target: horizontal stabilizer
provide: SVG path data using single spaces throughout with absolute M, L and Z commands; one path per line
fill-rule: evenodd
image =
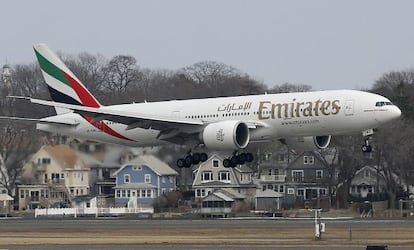
M 49 117 L 41 119 L 26 118 L 20 117 L 14 117 L 0 116 L 0 122 L 3 121 L 10 121 L 29 122 L 47 124 L 66 125 L 71 126 L 75 126 L 79 124 L 79 122 L 66 120 L 52 119 L 55 117 Z

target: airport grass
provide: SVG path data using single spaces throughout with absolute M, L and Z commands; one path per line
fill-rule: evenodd
M 80 228 L 75 230 L 64 229 L 27 231 L 23 230 L 16 231 L 0 230 L 0 245 L 26 245 L 87 244 L 186 244 L 213 245 L 272 245 L 276 244 L 283 245 L 329 245 L 336 244 L 363 245 L 370 244 L 401 245 L 414 246 L 414 228 L 401 227 L 383 228 L 366 228 L 362 227 L 357 229 L 341 228 L 328 228 L 326 233 L 323 234 L 321 240 L 316 240 L 313 234 L 313 230 L 309 228 L 276 228 L 272 229 L 254 228 L 232 228 L 228 229 L 212 228 L 207 229 L 199 228 L 189 228 L 173 230 L 160 227 L 155 229 L 118 229 L 115 231 L 109 228 L 97 230 L 85 229 Z

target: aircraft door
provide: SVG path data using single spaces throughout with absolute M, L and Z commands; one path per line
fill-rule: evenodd
M 173 111 L 172 113 L 172 117 L 176 118 L 180 118 L 180 111 Z
M 345 115 L 350 116 L 350 115 L 354 115 L 354 100 L 347 100 L 345 104 Z

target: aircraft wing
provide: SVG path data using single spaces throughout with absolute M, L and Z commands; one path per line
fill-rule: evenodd
M 29 100 L 30 102 L 42 105 L 62 108 L 69 109 L 83 116 L 92 117 L 91 123 L 106 120 L 107 120 L 128 125 L 127 130 L 135 128 L 150 128 L 166 132 L 169 132 L 175 129 L 179 129 L 179 132 L 192 133 L 199 131 L 204 123 L 201 121 L 197 121 L 186 119 L 151 115 L 132 112 L 115 110 L 107 107 L 94 108 L 77 105 L 68 104 L 25 97 L 17 97 L 13 96 L 13 98 L 24 99 Z

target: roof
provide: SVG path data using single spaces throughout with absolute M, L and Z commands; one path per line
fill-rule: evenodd
M 178 175 L 178 173 L 164 162 L 152 155 L 142 155 L 127 163 L 122 166 L 119 170 L 114 173 L 114 175 L 116 175 L 123 169 L 127 166 L 134 165 L 138 166 L 142 166 L 144 165 L 148 167 L 153 170 L 156 174 L 160 176 L 171 175 Z
M 50 146 L 52 145 L 48 145 L 43 147 L 44 150 L 55 160 L 61 165 L 63 169 L 69 168 L 73 168 L 80 163 L 78 160 L 78 156 L 76 152 L 71 148 L 67 145 L 58 145 Z M 82 163 L 82 167 L 86 167 L 83 165 Z
M 216 191 L 209 194 L 205 197 L 204 196 L 203 201 L 212 201 L 216 200 L 213 198 L 218 198 L 218 199 L 230 202 L 231 202 L 235 201 L 229 196 L 225 194 L 220 191 Z
M 235 170 L 241 173 L 253 173 L 253 170 L 252 169 L 248 167 L 243 164 L 244 165 L 239 165 L 234 168 L 234 170 Z
M 14 200 L 10 195 L 6 194 L 0 194 L 0 201 L 7 201 Z
M 127 183 L 129 184 L 125 184 L 115 187 L 113 188 L 115 189 L 152 189 L 156 188 L 156 186 L 151 184 L 145 183 Z

